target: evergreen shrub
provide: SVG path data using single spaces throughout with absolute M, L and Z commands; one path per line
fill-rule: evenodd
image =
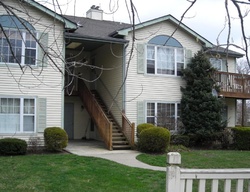
M 140 137 L 138 139 L 138 149 L 142 151 L 142 152 L 157 153 L 164 153 L 169 146 L 170 142 L 170 133 L 168 129 L 160 127 L 151 127 L 149 128 L 144 130 L 140 133 Z
M 66 132 L 62 128 L 58 127 L 49 127 L 45 129 L 44 134 L 45 148 L 49 151 L 61 151 L 67 146 L 68 142 L 68 136 Z
M 190 144 L 207 146 L 209 144 L 213 143 L 217 138 L 216 134 L 224 129 L 227 123 L 222 119 L 221 113 L 225 106 L 223 98 L 218 98 L 218 96 L 213 94 L 217 88 L 215 80 L 213 78 L 217 70 L 211 64 L 208 58 L 204 52 L 199 51 L 191 60 L 183 71 L 183 78 L 186 82 L 186 86 L 181 88 L 182 95 L 181 104 L 181 120 L 184 126 L 185 134 L 192 136 L 195 140 L 190 139 Z
M 234 141 L 234 145 L 236 149 L 241 150 L 250 150 L 250 127 L 234 127 L 236 128 L 232 128 Z
M 150 123 L 144 123 L 137 125 L 137 137 L 139 137 L 139 136 L 142 131 L 151 127 L 154 127 L 154 125 Z
M 171 145 L 182 145 L 186 147 L 190 146 L 189 145 L 189 140 L 190 140 L 189 136 L 185 135 L 181 135 L 179 134 L 177 135 L 172 135 L 171 138 L 171 142 L 170 140 Z
M 5 139 L 0 139 L 0 155 L 22 155 L 26 154 L 27 150 L 27 145 L 26 141 L 16 138 L 3 138 Z

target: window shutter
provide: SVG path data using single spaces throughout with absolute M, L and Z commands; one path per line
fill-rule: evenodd
M 144 74 L 144 70 L 145 56 L 145 45 L 143 44 L 137 44 L 137 72 L 140 74 Z
M 190 63 L 192 56 L 192 50 L 188 49 L 185 49 L 185 65 L 186 67 L 188 63 Z
M 137 125 L 142 124 L 140 123 L 145 123 L 145 108 L 144 101 L 138 101 L 137 104 Z
M 221 71 L 226 72 L 227 72 L 226 60 L 224 58 L 222 61 Z
M 47 61 L 48 63 L 47 55 L 44 53 L 48 51 L 48 33 L 39 33 L 38 39 L 39 41 L 38 48 L 38 52 L 37 65 L 40 67 L 47 67 Z
M 47 109 L 47 99 L 45 98 L 38 98 L 37 101 L 37 132 L 44 132 L 45 127 L 46 129 L 46 125 Z

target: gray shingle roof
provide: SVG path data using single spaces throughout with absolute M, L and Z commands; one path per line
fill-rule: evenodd
M 124 39 L 120 38 L 116 38 L 111 35 L 117 31 L 125 28 L 132 27 L 130 26 L 132 25 L 123 23 L 111 21 L 101 20 L 96 20 L 83 17 L 69 16 L 63 16 L 70 20 L 74 22 L 78 23 L 79 28 L 73 33 L 66 33 L 66 36 L 74 38 L 84 38 L 84 39 L 104 41 L 117 42 L 125 43 L 126 42 Z
M 208 48 L 207 51 L 208 53 L 215 54 L 220 54 L 226 56 L 228 53 L 228 56 L 230 56 L 234 57 L 239 58 L 244 56 L 244 54 L 234 51 L 221 47 L 215 46 L 212 48 Z
M 124 29 L 125 30 L 130 30 L 132 26 L 133 25 L 129 24 L 118 22 L 102 20 L 97 20 L 83 17 L 71 16 L 65 15 L 64 17 L 73 22 L 77 23 L 79 27 L 78 28 L 77 30 L 72 33 L 68 32 L 66 32 L 66 37 L 91 41 L 100 42 L 109 42 L 126 43 L 127 41 L 123 39 L 123 37 L 121 34 L 120 37 L 118 32 Z M 207 48 L 207 52 L 213 54 L 218 54 L 225 55 L 228 53 L 229 56 L 235 57 L 237 58 L 242 57 L 245 55 L 238 52 L 230 50 L 226 50 L 225 48 L 221 47 L 216 47 L 215 45 L 211 48 Z M 168 15 L 167 16 L 159 18 L 158 19 L 158 20 L 162 18 L 163 19 L 166 17 L 172 17 L 176 20 L 178 20 L 173 17 L 174 16 Z M 186 26 L 189 30 L 193 30 L 191 29 L 190 29 Z M 148 21 L 149 23 L 152 21 Z

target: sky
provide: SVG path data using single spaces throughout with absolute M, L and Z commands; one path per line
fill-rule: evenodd
M 194 6 L 186 14 L 183 23 L 213 43 L 217 45 L 217 38 L 220 44 L 226 43 L 227 35 L 227 28 L 222 32 L 219 38 L 218 37 L 226 22 L 225 18 L 226 14 L 225 7 L 225 0 L 197 0 Z M 92 5 L 98 5 L 104 12 L 104 20 L 111 20 L 126 23 L 130 23 L 129 14 L 126 5 L 125 0 L 60 0 L 60 7 L 63 14 L 81 16 L 86 16 L 86 13 Z M 140 20 L 142 22 L 170 14 L 180 20 L 183 13 L 189 7 L 190 3 L 186 0 L 156 0 L 152 1 L 132 0 L 135 6 Z M 240 28 L 240 24 L 236 10 L 236 9 L 229 0 L 229 5 L 232 21 L 232 35 L 230 39 L 230 43 L 235 43 L 242 47 L 242 37 Z M 250 25 L 246 26 L 247 36 L 250 36 Z M 40 3 L 49 2 L 49 1 L 53 2 L 55 0 L 36 0 Z M 250 23 L 250 15 L 245 18 L 245 23 Z M 250 7 L 248 5 L 240 7 L 245 11 Z M 51 9 L 55 8 L 46 3 Z M 128 0 L 127 1 L 128 6 L 130 6 L 130 1 Z M 137 18 L 137 24 L 139 21 Z

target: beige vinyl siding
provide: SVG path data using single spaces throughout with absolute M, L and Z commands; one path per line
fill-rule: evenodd
M 97 55 L 95 59 L 95 61 L 96 65 L 100 67 L 104 67 L 104 69 L 100 78 L 101 79 L 96 82 L 96 86 L 97 90 L 101 95 L 101 96 L 108 107 L 120 125 L 121 125 L 121 119 L 122 101 L 123 101 L 122 94 L 123 90 L 122 88 L 118 94 L 118 92 L 122 84 L 123 75 L 122 77 L 123 72 L 122 67 L 123 69 L 123 53 L 122 48 L 123 50 L 123 45 L 113 44 L 106 44 L 97 50 L 93 55 Z M 108 91 L 103 87 L 102 81 L 107 88 L 108 86 Z M 116 99 L 115 97 L 117 95 Z M 115 98 L 115 101 L 113 99 Z
M 37 144 L 37 146 L 44 146 L 44 140 L 43 133 L 40 133 L 36 134 L 29 134 L 31 135 L 23 134 L 15 134 L 11 135 L 11 136 L 11 138 L 18 138 L 26 141 L 29 147 L 30 146 L 35 145 L 34 142 L 34 140 L 38 142 L 36 142 Z M 0 137 L 0 139 L 7 138 L 9 138 L 10 137 L 10 135 L 5 134 L 1 134 Z
M 126 90 L 127 88 L 126 97 L 126 114 L 131 121 L 137 123 L 137 101 L 152 101 L 177 102 L 181 101 L 181 94 L 180 87 L 185 85 L 185 84 L 181 77 L 163 75 L 159 75 L 137 74 L 137 52 L 136 49 L 133 53 L 132 59 L 130 63 L 129 72 L 128 78 L 126 82 Z M 170 36 L 175 29 L 174 25 L 168 21 L 165 21 L 136 31 L 136 39 L 139 40 L 135 42 L 135 46 L 139 43 L 145 44 L 152 38 L 158 35 L 168 35 Z M 177 30 L 173 37 L 181 43 L 184 49 L 192 51 L 192 55 L 202 48 L 200 44 L 196 39 L 187 34 L 181 30 Z M 127 49 L 127 53 L 129 53 L 132 45 L 131 46 L 131 41 Z M 132 38 L 128 35 L 128 39 Z
M 227 106 L 228 118 L 228 125 L 226 126 L 231 127 L 235 127 L 236 123 L 236 99 L 231 98 L 227 98 L 226 97 L 225 102 Z
M 42 67 L 33 66 L 32 70 L 27 66 L 23 68 L 23 74 L 17 65 L 0 64 L 0 82 L 1 95 L 12 96 L 19 96 L 23 97 L 28 96 L 32 96 L 42 98 L 46 98 L 47 102 L 47 126 L 62 126 L 62 105 L 63 99 L 62 88 L 63 76 L 48 58 L 48 64 L 41 72 Z M 48 41 L 49 51 L 54 62 L 56 63 L 60 70 L 64 71 L 63 64 L 62 60 L 64 56 L 64 38 L 63 34 L 64 28 L 63 24 L 56 21 L 52 18 L 39 11 L 33 7 L 23 4 L 24 8 L 18 1 L 8 1 L 3 2 L 10 4 L 10 5 L 19 9 L 25 10 L 29 15 L 20 12 L 16 12 L 19 16 L 26 20 L 30 22 L 38 32 L 43 32 L 48 33 Z M 1 6 L 0 15 L 6 14 Z

